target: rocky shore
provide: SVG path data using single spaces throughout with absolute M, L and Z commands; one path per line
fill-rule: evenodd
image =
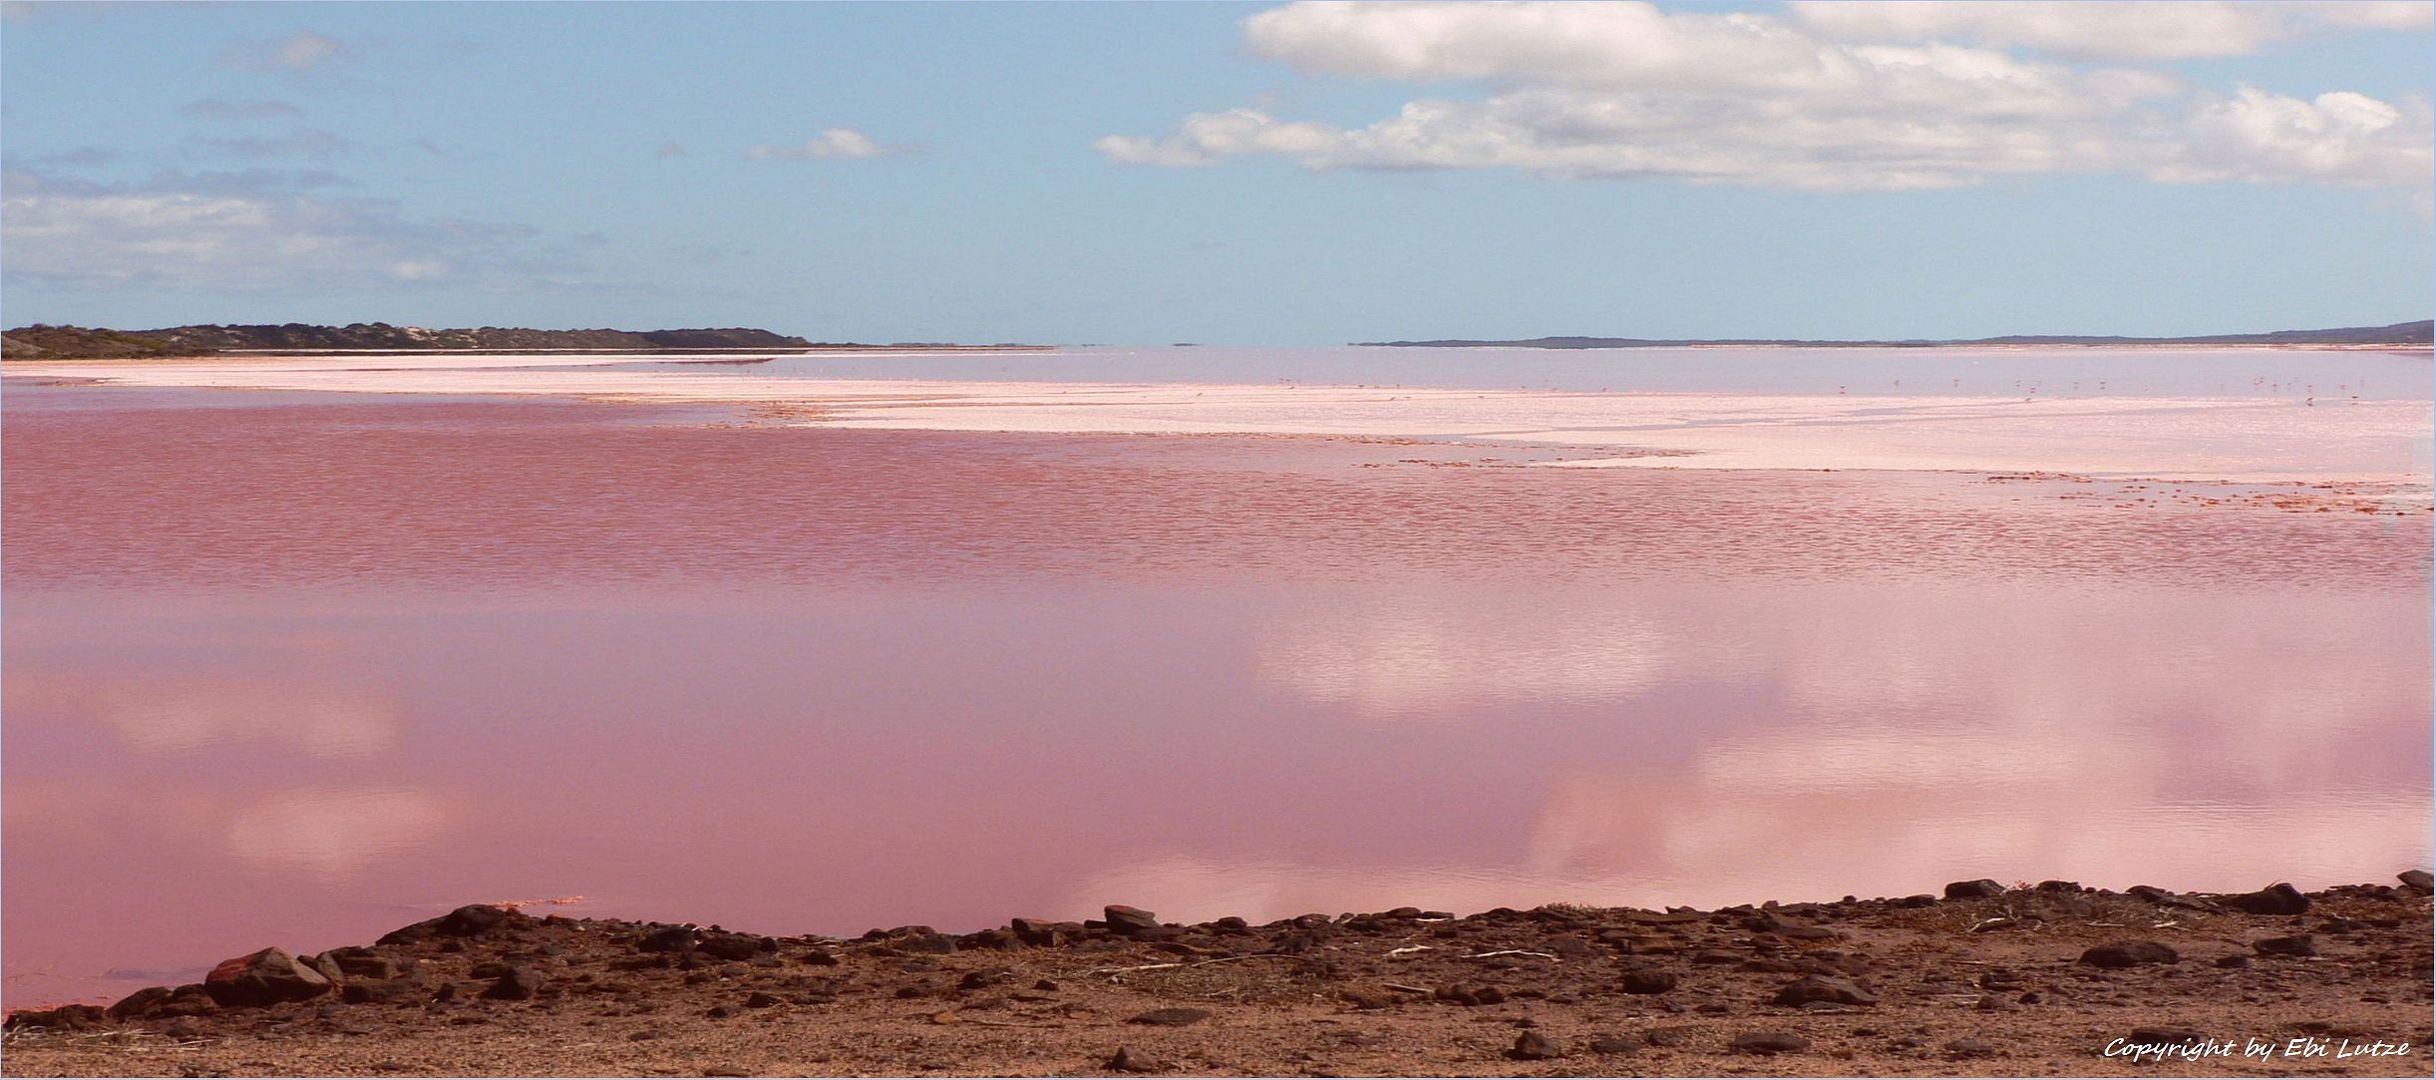
M 1031 1075 L 1116 1074 L 1359 1075 L 2111 1074 L 2427 1075 L 2430 1070 L 2431 878 L 2413 870 L 2399 884 L 2221 894 L 1961 880 L 1937 895 L 1696 909 L 1607 909 L 1560 905 L 1465 915 L 1417 910 L 1175 925 L 1121 904 L 1084 923 L 1017 918 L 1004 927 L 958 935 L 910 925 L 849 938 L 764 936 L 711 927 L 572 918 L 472 905 L 356 946 L 299 957 L 273 947 L 223 962 L 199 984 L 145 988 L 110 1006 L 74 1005 L 9 1014 L 0 1069 L 8 1075 Z

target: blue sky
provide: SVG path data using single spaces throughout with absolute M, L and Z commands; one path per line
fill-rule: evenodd
M 0 149 L 8 168 L 0 320 L 122 326 L 274 321 L 629 327 L 753 325 L 825 339 L 1287 344 L 1437 336 L 1963 336 L 2012 332 L 2188 333 L 2424 318 L 2431 290 L 2427 7 L 2085 6 L 2072 18 L 2019 9 L 1637 5 L 1550 10 L 1189 4 L 437 4 L 10 5 L 0 27 Z

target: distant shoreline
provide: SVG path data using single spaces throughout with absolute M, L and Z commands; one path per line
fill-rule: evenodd
M 1441 339 L 1351 342 L 1356 347 L 1596 349 L 1647 348 L 2039 348 L 2072 347 L 2114 348 L 2145 347 L 2209 348 L 2253 346 L 2314 348 L 2429 349 L 2436 340 L 2436 319 L 2380 325 L 2230 334 L 2157 337 L 2094 335 L 2006 335 L 1967 339 L 1882 339 L 1860 340 L 1795 339 L 1653 339 L 1583 336 L 1548 336 L 1526 339 Z
M 1536 344 L 1531 341 L 1408 341 L 1348 343 L 1348 347 L 1364 348 L 1465 349 L 1536 349 L 1546 351 L 1724 350 L 1757 349 L 1840 351 L 1865 349 L 1897 349 L 1917 351 L 1959 350 L 1980 351 L 2080 349 L 2118 351 L 2212 351 L 2245 350 L 2305 352 L 2387 352 L 2409 355 L 2436 353 L 2436 343 L 2420 342 L 2359 343 L 2160 341 L 2134 339 L 2120 342 L 2057 341 L 1847 342 L 1755 342 L 1731 341 L 1653 342 L 1575 345 Z

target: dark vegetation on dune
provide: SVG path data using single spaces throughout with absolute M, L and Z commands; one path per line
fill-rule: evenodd
M 336 326 L 291 323 L 274 325 L 194 325 L 134 331 L 37 324 L 8 330 L 0 339 L 0 354 L 9 359 L 110 358 L 205 355 L 259 351 L 572 350 L 617 351 L 846 348 L 858 347 L 849 343 L 824 343 L 753 328 L 708 328 L 636 331 L 605 329 L 546 330 L 496 327 L 433 329 L 367 322 Z

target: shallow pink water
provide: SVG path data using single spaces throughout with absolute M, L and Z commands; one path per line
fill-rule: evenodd
M 5 669 L 5 994 L 12 1004 L 172 980 L 252 947 L 348 944 L 464 901 L 585 897 L 573 910 L 830 933 L 920 921 L 955 930 L 1130 901 L 1174 917 L 1570 902 L 1698 903 L 1920 891 L 1974 876 L 2218 888 L 2377 879 L 2430 858 L 2429 518 L 2197 505 L 2199 494 L 1939 475 L 1582 472 L 1413 465 L 1516 452 L 1302 440 L 1078 438 L 711 428 L 699 411 L 12 387 L 5 402 Z

